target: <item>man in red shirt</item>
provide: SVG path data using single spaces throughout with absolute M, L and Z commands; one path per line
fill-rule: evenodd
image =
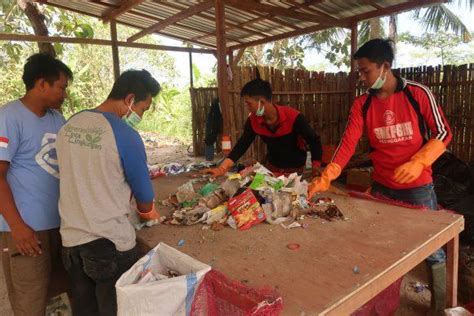
M 394 57 L 393 49 L 389 40 L 374 39 L 361 46 L 354 55 L 357 62 L 360 79 L 368 89 L 366 94 L 356 98 L 352 107 L 344 134 L 331 162 L 325 169 L 321 176 L 313 180 L 308 189 L 309 199 L 318 192 L 327 191 L 331 181 L 337 178 L 355 151 L 358 142 L 364 130 L 366 130 L 371 149 L 370 154 L 374 167 L 372 194 L 384 196 L 391 199 L 436 210 L 437 200 L 433 187 L 431 165 L 445 150 L 452 137 L 449 126 L 431 91 L 424 85 L 401 78 L 391 72 L 391 67 Z M 432 308 L 434 312 L 443 311 L 445 303 L 446 272 L 444 251 L 440 249 L 426 260 L 432 269 Z
M 297 172 L 301 174 L 304 170 L 307 156 L 307 148 L 311 153 L 313 176 L 319 171 L 322 154 L 322 149 L 320 138 L 308 124 L 302 113 L 291 107 L 276 105 L 272 100 L 272 89 L 270 83 L 258 78 L 245 84 L 241 91 L 241 95 L 250 113 L 244 127 L 243 133 L 231 152 L 217 168 L 204 170 L 216 177 L 224 175 L 247 150 L 258 135 L 267 146 L 267 154 L 265 166 L 277 176 Z

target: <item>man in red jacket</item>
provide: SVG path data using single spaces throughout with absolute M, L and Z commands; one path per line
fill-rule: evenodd
M 437 199 L 433 188 L 431 165 L 445 150 L 452 137 L 449 126 L 431 91 L 424 85 L 401 78 L 391 72 L 391 67 L 394 57 L 393 49 L 389 40 L 374 39 L 361 46 L 354 55 L 357 62 L 360 79 L 368 89 L 366 94 L 359 97 L 354 101 L 343 137 L 330 163 L 320 177 L 314 179 L 308 190 L 309 199 L 318 192 L 327 191 L 331 181 L 337 178 L 355 151 L 356 146 L 364 130 L 366 130 L 371 149 L 370 154 L 374 167 L 372 194 L 379 195 L 414 205 L 424 206 L 436 211 Z M 446 279 L 445 252 L 441 249 L 427 259 L 432 271 L 432 308 L 434 312 L 443 311 L 445 303 Z
M 277 176 L 297 172 L 301 174 L 304 171 L 308 148 L 311 153 L 313 175 L 319 172 L 320 163 L 322 155 L 322 149 L 320 138 L 308 124 L 302 113 L 291 107 L 276 105 L 272 100 L 272 89 L 270 83 L 258 78 L 245 84 L 241 91 L 241 95 L 250 113 L 244 127 L 243 133 L 230 153 L 217 168 L 204 170 L 216 177 L 224 175 L 247 150 L 258 135 L 267 146 L 267 154 L 265 166 Z

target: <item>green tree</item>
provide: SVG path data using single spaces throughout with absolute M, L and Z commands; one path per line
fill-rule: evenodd
M 436 33 L 426 33 L 421 36 L 415 36 L 405 33 L 400 35 L 400 40 L 406 42 L 422 47 L 428 50 L 435 50 L 435 55 L 441 58 L 441 63 L 443 67 L 445 65 L 447 60 L 452 62 L 456 59 L 454 57 L 456 53 L 452 49 L 456 47 L 463 41 L 460 37 L 452 33 L 449 33 L 440 31 Z
M 39 51 L 36 43 L 2 41 L 0 44 L 0 70 L 2 74 L 0 77 L 0 84 L 3 93 L 0 96 L 0 105 L 12 99 L 20 97 L 25 92 L 21 78 L 22 69 L 27 57 Z M 68 36 L 74 33 L 80 37 L 93 37 L 93 32 L 84 33 L 84 29 L 90 29 L 87 23 L 77 15 L 50 7 L 42 6 L 39 9 L 41 14 L 49 28 L 49 34 Z M 11 33 L 33 33 L 34 26 L 17 1 L 0 1 L 0 32 Z M 54 49 L 59 57 L 62 58 L 64 44 L 54 43 Z
M 461 36 L 464 42 L 469 42 L 472 38 L 471 34 L 468 28 L 458 16 L 450 10 L 446 4 L 440 4 L 427 7 L 426 9 L 418 9 L 414 11 L 414 17 L 424 24 L 426 31 L 436 32 L 444 30 L 447 31 L 451 31 L 460 36 Z M 474 4 L 474 0 L 448 0 L 448 3 L 457 3 L 458 6 L 463 7 L 472 11 Z
M 282 70 L 286 68 L 303 68 L 304 50 L 300 42 L 296 39 L 283 39 L 285 40 L 278 41 L 268 44 L 259 45 L 252 47 L 246 49 L 240 61 L 240 65 L 245 66 L 250 66 L 261 65 L 270 66 Z
M 304 68 L 303 64 L 304 52 L 303 47 L 297 42 L 293 40 L 289 39 L 285 39 L 280 41 L 275 42 L 272 47 L 267 49 L 265 53 L 265 58 L 268 64 L 278 69 L 282 70 L 286 68 Z
M 179 75 L 176 71 L 174 60 L 169 54 L 163 51 L 126 48 L 120 48 L 121 71 L 131 68 L 140 69 L 144 68 L 151 72 L 163 86 L 161 97 L 154 101 L 155 107 L 147 115 L 147 119 L 140 127 L 146 130 L 155 130 L 165 135 L 176 136 L 191 140 L 191 108 L 188 87 L 180 88 L 176 87 L 174 83 Z M 59 58 L 65 62 L 72 70 L 74 75 L 74 81 L 68 89 L 68 97 L 63 106 L 63 113 L 67 117 L 74 113 L 83 109 L 95 107 L 107 97 L 114 81 L 112 70 L 112 59 L 111 48 L 106 46 L 79 44 L 55 44 L 54 46 Z M 2 91 L 0 98 L 1 105 L 24 94 L 24 85 L 21 78 L 24 63 L 27 57 L 38 51 L 37 43 L 0 41 L 1 48 L 0 53 L 0 84 Z M 109 25 L 105 25 L 97 19 L 46 6 L 40 6 L 51 36 L 67 36 L 108 39 L 110 35 Z M 30 22 L 16 2 L 10 1 L 0 1 L 0 32 L 33 34 L 33 29 Z M 119 25 L 118 29 L 119 41 L 135 33 L 134 29 Z M 156 37 L 147 37 L 141 41 L 153 44 L 160 44 Z
M 265 52 L 264 54 L 264 49 L 265 45 L 258 45 L 246 48 L 240 61 L 240 65 L 245 66 L 265 65 L 266 63 L 264 58 Z
M 325 58 L 335 65 L 339 67 L 343 65 L 350 66 L 350 60 L 349 52 L 350 42 L 350 32 L 345 29 L 340 29 L 334 28 L 302 36 L 301 41 L 305 42 L 305 48 L 312 48 L 325 54 Z M 472 38 L 466 25 L 444 4 L 441 4 L 419 9 L 413 11 L 413 17 L 424 25 L 426 29 L 434 33 L 441 31 L 452 31 L 457 35 L 461 37 L 464 42 L 469 42 Z M 373 18 L 368 20 L 358 23 L 358 44 L 359 46 L 371 39 L 381 37 L 386 37 L 384 30 L 385 26 L 383 22 L 382 18 Z M 398 40 L 397 21 L 397 14 L 389 16 L 388 31 L 388 37 L 392 39 L 396 45 Z M 450 0 L 451 3 L 457 2 L 458 5 L 464 6 L 471 11 L 474 5 L 474 0 Z
M 339 67 L 346 65 L 346 66 L 350 65 L 349 46 L 350 48 L 350 32 L 342 28 L 332 28 L 303 36 L 300 40 L 305 49 L 314 49 L 319 53 L 324 53 L 325 58 L 333 64 Z
M 210 73 L 203 73 L 196 64 L 192 64 L 194 83 L 194 88 L 201 87 L 216 87 L 217 85 L 217 77 L 216 68 L 214 67 L 213 71 Z

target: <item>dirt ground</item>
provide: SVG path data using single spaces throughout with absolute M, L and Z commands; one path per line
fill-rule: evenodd
M 178 163 L 187 164 L 196 161 L 188 151 L 188 146 L 178 140 L 160 136 L 154 133 L 141 133 L 145 143 L 148 157 L 149 165 L 173 163 Z M 402 284 L 401 297 L 401 305 L 396 314 L 398 316 L 425 315 L 429 307 L 430 296 L 430 292 L 426 289 L 419 293 L 416 293 L 412 285 L 417 281 L 423 284 L 428 284 L 428 276 L 426 266 L 422 263 L 405 276 Z M 3 271 L 0 264 L 0 315 L 5 316 L 13 315 L 10 306 L 7 295 Z M 203 161 L 201 157 L 198 161 Z
M 8 298 L 5 279 L 4 280 L 4 275 L 2 266 L 0 264 L 0 315 L 5 316 L 13 316 L 13 312 L 12 312 Z
M 156 133 L 146 132 L 140 133 L 145 144 L 147 155 L 149 165 L 176 163 L 187 164 L 198 161 L 203 161 L 204 157 L 198 157 L 196 158 L 192 156 L 192 146 L 181 141 L 180 140 L 162 136 Z
M 431 293 L 427 288 L 421 292 L 417 293 L 412 285 L 418 282 L 427 286 L 428 283 L 428 270 L 425 263 L 423 262 L 411 271 L 404 277 L 401 288 L 401 300 L 399 309 L 395 315 L 398 316 L 404 316 L 427 315 L 430 305 Z

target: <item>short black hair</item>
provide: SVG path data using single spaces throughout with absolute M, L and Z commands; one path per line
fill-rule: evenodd
M 370 61 L 376 63 L 380 65 L 385 62 L 389 62 L 391 66 L 392 65 L 394 58 L 393 41 L 389 39 L 374 39 L 367 42 L 359 48 L 353 56 L 355 60 L 362 58 L 366 58 Z
M 266 98 L 267 100 L 271 100 L 272 98 L 272 89 L 270 83 L 267 81 L 258 78 L 251 81 L 247 82 L 244 86 L 241 91 L 241 97 L 247 96 L 251 97 L 262 96 Z
M 38 53 L 29 57 L 24 65 L 24 69 L 22 77 L 24 83 L 27 91 L 31 90 L 34 86 L 36 81 L 40 79 L 44 79 L 51 85 L 59 79 L 61 73 L 68 77 L 69 81 L 73 79 L 73 74 L 69 67 L 59 60 L 48 54 L 44 53 Z
M 155 97 L 161 91 L 161 87 L 159 83 L 154 79 L 148 71 L 144 70 L 128 70 L 123 72 L 115 82 L 109 95 L 107 99 L 120 100 L 125 99 L 127 95 L 131 94 L 135 94 L 135 102 L 140 102 L 146 100 L 148 96 Z

